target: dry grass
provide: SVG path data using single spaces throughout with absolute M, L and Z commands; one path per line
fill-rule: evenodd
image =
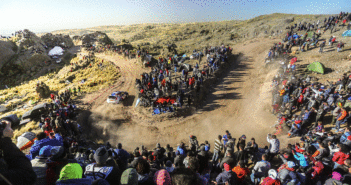
M 24 113 L 32 108 L 35 104 L 44 102 L 48 102 L 52 101 L 48 98 L 40 100 L 35 90 L 36 85 L 38 81 L 44 82 L 49 87 L 52 92 L 58 92 L 65 89 L 71 89 L 75 87 L 81 86 L 81 90 L 88 93 L 96 91 L 109 86 L 113 84 L 117 80 L 120 75 L 114 65 L 108 62 L 103 63 L 102 67 L 97 66 L 101 61 L 101 59 L 95 59 L 92 63 L 91 67 L 79 68 L 75 71 L 70 72 L 72 65 L 67 65 L 61 69 L 58 73 L 50 73 L 39 78 L 8 89 L 0 90 L 0 103 L 5 105 L 9 111 L 5 113 L 0 113 L 0 117 L 6 116 L 12 114 L 16 114 L 20 118 Z M 38 123 L 31 122 L 23 126 L 19 130 L 15 130 L 15 138 L 27 131 L 32 130 L 35 132 L 39 132 Z M 60 83 L 60 81 L 70 74 L 75 74 L 76 78 L 69 84 L 64 83 Z M 81 59 L 77 57 L 71 60 L 71 64 L 78 63 Z M 81 84 L 80 83 L 83 79 L 87 79 L 85 83 Z

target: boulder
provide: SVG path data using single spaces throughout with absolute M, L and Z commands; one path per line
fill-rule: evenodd
M 0 41 L 0 69 L 2 68 L 5 63 L 6 63 L 16 54 L 14 50 L 13 51 L 14 45 L 14 43 L 7 41 Z

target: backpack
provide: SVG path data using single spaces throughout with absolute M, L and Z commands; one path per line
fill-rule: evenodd
M 267 177 L 262 181 L 261 185 L 280 185 L 281 184 L 279 180 L 276 180 L 269 177 Z

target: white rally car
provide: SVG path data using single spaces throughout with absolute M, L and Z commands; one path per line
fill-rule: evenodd
M 107 103 L 113 103 L 117 104 L 119 103 L 128 97 L 128 93 L 123 91 L 115 91 L 117 92 L 113 92 L 107 99 Z

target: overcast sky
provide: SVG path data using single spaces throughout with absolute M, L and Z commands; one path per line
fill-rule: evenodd
M 274 13 L 315 14 L 336 14 L 342 11 L 351 12 L 350 0 L 317 0 L 313 1 L 307 0 L 207 0 L 99 0 L 6 0 L 0 1 L 0 15 L 1 19 L 0 28 L 0 34 L 7 35 L 17 30 L 28 29 L 35 32 L 45 32 L 63 29 L 86 28 L 104 25 L 110 25 L 169 22 L 171 23 L 188 22 L 231 20 L 240 20 L 252 18 L 259 15 Z

